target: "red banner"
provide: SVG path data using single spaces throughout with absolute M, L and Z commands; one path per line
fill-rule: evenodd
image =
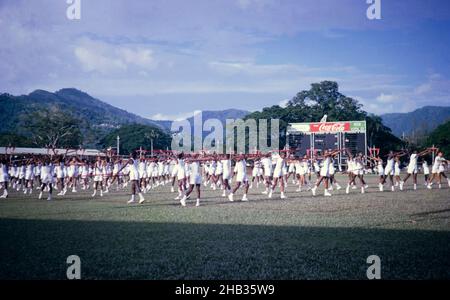
M 345 132 L 349 132 L 351 128 L 350 123 L 351 122 L 328 122 L 326 123 L 311 123 L 310 126 L 310 132 L 315 133 L 332 133 Z

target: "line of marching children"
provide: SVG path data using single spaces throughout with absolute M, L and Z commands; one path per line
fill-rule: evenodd
M 443 157 L 442 152 L 435 148 L 428 148 L 422 151 L 409 153 L 405 151 L 395 152 L 391 151 L 384 159 L 378 155 L 366 157 L 361 153 L 354 155 L 346 150 L 326 150 L 319 156 L 295 156 L 286 151 L 252 155 L 209 154 L 165 154 L 154 157 L 137 156 L 135 152 L 128 158 L 104 158 L 98 157 L 93 161 L 72 157 L 58 157 L 54 159 L 48 156 L 32 156 L 14 160 L 5 156 L 0 158 L 0 189 L 4 190 L 0 198 L 8 198 L 8 187 L 32 195 L 34 186 L 39 192 L 38 199 L 42 198 L 44 193 L 48 193 L 48 200 L 52 200 L 53 189 L 59 190 L 58 196 L 65 196 L 68 190 L 75 194 L 80 186 L 82 191 L 92 189 L 92 197 L 102 196 L 113 188 L 117 191 L 131 185 L 131 197 L 127 203 L 135 203 L 138 195 L 140 204 L 145 201 L 144 194 L 155 188 L 169 186 L 172 192 L 178 192 L 177 199 L 183 207 L 195 191 L 196 197 L 196 206 L 200 205 L 201 189 L 209 186 L 213 190 L 222 190 L 221 196 L 233 201 L 238 190 L 243 189 L 241 201 L 248 201 L 248 189 L 263 187 L 262 193 L 271 199 L 276 189 L 280 188 L 280 198 L 285 200 L 288 181 L 292 176 L 292 184 L 297 186 L 297 193 L 307 189 L 315 196 L 319 187 L 323 184 L 323 194 L 328 198 L 335 187 L 338 191 L 342 187 L 335 178 L 335 172 L 342 171 L 336 164 L 336 156 L 345 151 L 347 158 L 347 179 L 345 191 L 348 195 L 353 190 L 359 188 L 363 194 L 368 187 L 363 176 L 372 170 L 379 176 L 378 189 L 383 193 L 385 184 L 389 184 L 391 191 L 403 190 L 409 180 L 413 180 L 413 190 L 417 189 L 419 166 L 425 176 L 424 183 L 429 190 L 436 183 L 442 188 L 442 179 L 446 179 L 450 187 L 450 182 L 445 173 L 450 162 Z M 401 179 L 401 158 L 409 154 L 405 177 Z M 430 170 L 427 160 L 432 154 L 436 155 Z M 246 171 L 250 165 L 252 172 Z

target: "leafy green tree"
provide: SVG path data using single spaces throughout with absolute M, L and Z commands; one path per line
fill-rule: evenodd
M 44 109 L 30 113 L 24 116 L 23 123 L 24 123 L 24 127 L 29 133 L 34 144 L 39 147 L 62 148 L 77 148 L 81 146 L 82 142 L 82 137 L 80 129 L 79 120 L 75 118 L 70 114 L 66 113 L 55 107 L 48 109 Z
M 426 145 L 424 145 L 424 147 L 428 147 L 434 145 L 444 152 L 445 155 L 448 156 L 450 155 L 450 121 L 447 122 L 437 127 L 428 137 Z
M 391 129 L 386 126 L 382 123 L 382 118 L 378 116 L 370 114 L 365 118 L 366 122 L 367 130 L 367 140 L 369 146 L 375 146 L 381 149 L 381 155 L 385 155 L 391 150 L 400 150 L 406 146 L 404 142 L 395 136 L 391 133 Z
M 262 119 L 280 119 L 280 147 L 284 147 L 286 143 L 286 130 L 288 123 L 317 122 L 326 114 L 329 121 L 363 120 L 367 120 L 368 141 L 369 145 L 375 145 L 386 151 L 397 149 L 402 147 L 402 141 L 393 135 L 388 127 L 384 126 L 380 117 L 368 114 L 362 109 L 362 105 L 356 100 L 346 96 L 339 92 L 339 87 L 336 82 L 328 81 L 312 84 L 310 90 L 301 91 L 289 101 L 287 107 L 283 108 L 277 105 L 270 107 L 263 108 L 262 112 L 254 112 L 246 116 L 246 119 L 253 118 L 257 120 Z
M 124 125 L 108 134 L 100 140 L 100 145 L 105 148 L 115 146 L 117 142 L 117 136 L 120 136 L 120 154 L 128 154 L 142 147 L 143 149 L 150 150 L 151 148 L 151 142 L 153 139 L 153 148 L 158 149 L 165 150 L 171 146 L 171 137 L 168 133 L 157 127 L 137 124 L 130 124 L 128 125 Z
M 362 105 L 356 100 L 346 96 L 340 93 L 338 83 L 331 81 L 325 81 L 318 83 L 313 83 L 310 90 L 306 91 L 302 91 L 289 101 L 288 107 L 297 106 L 308 111 L 308 122 L 313 121 L 319 121 L 326 113 L 330 120 L 340 121 L 349 120 L 360 120 L 364 118 L 366 114 L 362 109 Z

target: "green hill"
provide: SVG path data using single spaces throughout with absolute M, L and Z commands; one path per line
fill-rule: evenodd
M 0 114 L 2 117 L 2 124 L 0 132 L 16 132 L 23 133 L 19 125 L 24 117 L 29 113 L 43 108 L 47 109 L 55 107 L 63 111 L 71 113 L 75 117 L 90 127 L 107 128 L 116 128 L 121 124 L 135 123 L 147 125 L 154 125 L 160 127 L 158 123 L 138 116 L 108 104 L 92 97 L 86 93 L 72 88 L 60 90 L 54 93 L 42 90 L 36 90 L 28 95 L 16 96 L 5 94 L 0 94 Z
M 53 93 L 42 90 L 37 90 L 27 95 L 15 96 L 5 93 L 0 95 L 0 114 L 2 117 L 1 122 L 0 133 L 11 133 L 26 137 L 28 133 L 23 125 L 25 120 L 31 113 L 45 109 L 50 109 L 54 108 L 70 114 L 80 121 L 80 126 L 83 134 L 85 146 L 96 147 L 98 142 L 103 136 L 125 124 L 135 124 L 148 125 L 164 129 L 163 123 L 149 120 L 115 107 L 99 100 L 81 91 L 71 88 L 66 88 Z
M 445 122 L 450 120 L 450 107 L 426 106 L 412 112 L 406 113 L 393 113 L 381 115 L 384 124 L 390 128 L 395 135 L 399 137 L 404 134 L 407 136 L 427 135 L 437 127 Z

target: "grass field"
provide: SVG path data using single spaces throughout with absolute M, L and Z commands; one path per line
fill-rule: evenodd
M 278 191 L 270 201 L 259 190 L 253 189 L 249 195 L 250 202 L 242 203 L 238 193 L 233 203 L 219 196 L 221 191 L 204 191 L 202 207 L 194 208 L 195 200 L 189 201 L 188 207 L 182 208 L 167 188 L 159 188 L 146 195 L 147 202 L 142 205 L 127 205 L 128 196 L 125 191 L 107 194 L 102 198 L 91 199 L 88 193 L 67 194 L 64 198 L 55 196 L 54 201 L 37 200 L 37 193 L 31 196 L 13 192 L 7 200 L 0 201 L 0 279 L 66 279 L 66 257 L 75 254 L 81 258 L 81 275 L 83 279 L 366 279 L 367 261 L 368 255 L 377 254 L 381 259 L 381 275 L 383 279 L 450 279 L 450 191 L 446 184 L 441 190 L 435 189 L 430 193 L 422 184 L 417 191 L 412 191 L 410 184 L 404 192 L 377 192 L 376 177 L 369 177 L 370 188 L 364 196 L 354 189 L 349 196 L 342 189 L 330 198 L 323 198 L 321 189 L 314 199 L 309 192 L 295 193 L 293 185 L 288 186 L 287 200 L 280 200 Z M 346 180 L 340 177 L 342 184 Z

